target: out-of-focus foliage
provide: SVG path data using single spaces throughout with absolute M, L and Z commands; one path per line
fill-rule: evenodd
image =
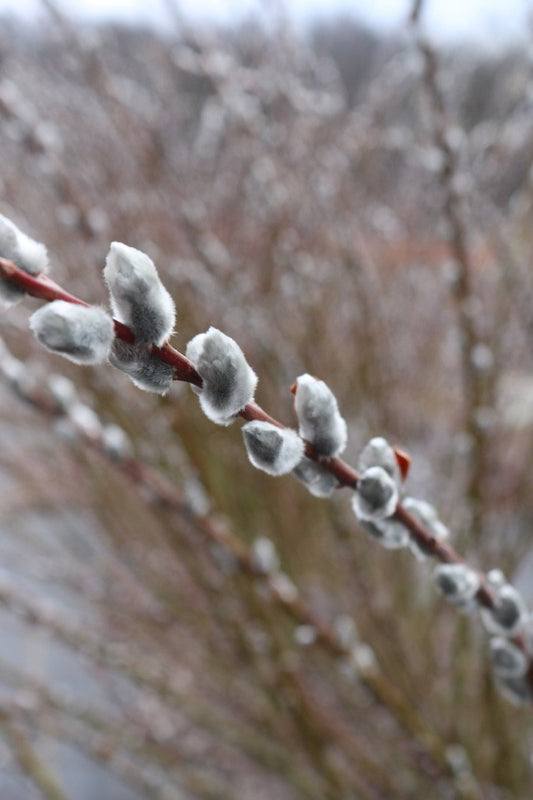
M 111 239 L 148 252 L 178 307 L 174 345 L 182 351 L 193 336 L 213 326 L 236 339 L 259 378 L 256 396 L 263 407 L 294 426 L 290 386 L 298 374 L 311 373 L 332 387 L 348 426 L 347 460 L 354 464 L 370 436 L 385 436 L 410 452 L 414 461 L 406 490 L 435 504 L 459 549 L 476 568 L 500 567 L 533 600 L 531 572 L 533 405 L 531 238 L 532 85 L 530 61 L 520 49 L 490 60 L 471 48 L 442 54 L 438 78 L 447 111 L 442 125 L 457 167 L 450 188 L 435 133 L 436 115 L 424 86 L 422 54 L 410 37 L 386 42 L 346 20 L 316 29 L 307 39 L 273 18 L 270 29 L 248 22 L 232 32 L 181 27 L 165 37 L 138 29 L 78 26 L 52 15 L 36 28 L 1 26 L 0 135 L 2 210 L 48 246 L 53 276 L 89 302 L 106 303 L 101 271 Z M 177 386 L 163 399 L 134 389 L 126 376 L 106 366 L 83 371 L 37 349 L 25 331 L 34 300 L 2 315 L 2 331 L 17 356 L 71 376 L 105 421 L 123 425 L 141 456 L 182 486 L 199 511 L 221 515 L 245 544 L 264 536 L 274 541 L 284 569 L 317 612 L 344 627 L 350 614 L 389 684 L 397 689 L 449 756 L 450 769 L 435 769 L 390 710 L 377 704 L 348 667 L 314 646 L 312 632 L 295 627 L 222 552 L 208 547 L 193 522 L 152 503 L 99 458 L 69 443 L 1 389 L 3 520 L 8 545 L 1 573 L 20 575 L 19 594 L 40 604 L 52 592 L 58 607 L 80 626 L 79 638 L 66 643 L 105 698 L 92 701 L 88 678 L 64 695 L 46 670 L 37 683 L 29 659 L 0 660 L 0 673 L 15 703 L 2 731 L 25 771 L 44 789 L 20 750 L 21 729 L 28 733 L 70 798 L 93 798 L 97 781 L 115 773 L 122 783 L 105 784 L 105 798 L 410 798 L 529 798 L 531 791 L 531 710 L 512 707 L 494 691 L 482 628 L 447 607 L 431 586 L 429 564 L 416 562 L 408 551 L 384 551 L 358 528 L 345 492 L 327 501 L 310 496 L 293 477 L 273 478 L 250 468 L 238 426 L 218 429 L 203 417 L 189 388 Z M 470 286 L 460 299 L 455 286 L 461 270 L 447 212 L 451 191 L 466 231 Z M 476 331 L 464 374 L 464 312 Z M 84 788 L 74 765 L 83 755 L 92 764 Z M 25 789 L 5 770 L 15 797 L 34 797 Z M 38 630 L 54 628 L 40 615 Z

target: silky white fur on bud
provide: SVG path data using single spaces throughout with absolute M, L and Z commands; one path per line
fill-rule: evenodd
M 264 575 L 271 574 L 278 571 L 280 564 L 278 555 L 274 543 L 267 537 L 262 536 L 254 539 L 252 543 L 251 550 L 252 561 L 255 568 L 258 572 Z
M 373 437 L 366 445 L 360 455 L 358 462 L 358 468 L 362 473 L 369 468 L 377 466 L 382 467 L 393 479 L 399 486 L 401 482 L 401 476 L 400 471 L 394 450 L 384 437 Z
M 109 362 L 114 366 L 127 374 L 135 385 L 140 389 L 164 395 L 170 388 L 173 382 L 174 368 L 170 365 L 156 357 L 146 345 L 133 345 L 117 338 L 113 342 L 109 356 Z
M 462 611 L 469 613 L 477 608 L 476 595 L 480 586 L 479 574 L 464 564 L 441 564 L 434 569 L 433 577 L 437 587 L 446 599 Z
M 49 350 L 60 354 L 77 364 L 93 364 L 102 362 L 107 358 L 114 336 L 113 321 L 103 309 L 96 307 L 86 307 L 59 300 L 56 300 L 41 308 L 30 317 L 29 325 L 37 340 Z
M 528 668 L 528 660 L 524 652 L 509 640 L 503 637 L 494 637 L 490 639 L 489 648 L 489 657 L 493 670 L 497 675 L 507 677 L 519 677 L 525 674 Z
M 242 432 L 249 460 L 255 467 L 275 476 L 286 474 L 292 471 L 304 456 L 304 442 L 296 432 L 288 428 L 280 428 L 266 421 L 255 420 L 245 424 L 242 428 Z
M 347 440 L 347 430 L 346 423 L 339 411 L 337 401 L 334 395 L 325 383 L 308 374 L 304 374 L 298 377 L 296 381 L 294 404 L 299 423 L 299 432 L 301 437 L 312 444 L 318 454 L 331 457 L 339 455 L 345 448 Z
M 533 690 L 530 682 L 526 676 L 516 677 L 509 677 L 497 676 L 496 683 L 499 690 L 509 701 L 518 706 L 529 704 L 533 701 Z
M 481 617 L 484 625 L 489 633 L 507 636 L 512 636 L 519 632 L 527 617 L 527 609 L 523 599 L 518 591 L 511 584 L 505 584 L 495 588 L 496 598 L 496 602 L 494 608 L 487 608 L 483 607 L 481 610 Z
M 133 447 L 131 441 L 123 428 L 114 424 L 109 424 L 102 429 L 102 446 L 105 453 L 111 458 L 117 461 L 123 461 L 133 456 Z
M 48 376 L 47 385 L 49 392 L 61 411 L 66 412 L 78 399 L 78 397 L 75 385 L 71 380 L 60 374 L 52 374 Z
M 161 346 L 172 332 L 175 320 L 175 307 L 172 298 L 161 282 L 153 261 L 143 252 L 118 242 L 112 242 L 106 261 L 104 276 L 109 288 L 113 312 L 117 319 L 129 327 L 135 335 L 135 344 L 154 344 Z
M 333 492 L 339 485 L 337 478 L 328 470 L 320 464 L 304 456 L 299 464 L 293 469 L 292 473 L 300 482 L 304 484 L 310 493 L 314 496 L 322 498 L 329 498 Z
M 387 519 L 370 521 L 360 519 L 359 523 L 363 530 L 375 539 L 386 549 L 400 549 L 409 545 L 409 533 L 402 523 L 394 519 Z
M 0 214 L 0 257 L 14 262 L 17 267 L 32 275 L 37 275 L 48 270 L 48 257 L 46 248 L 43 244 L 36 241 L 24 233 L 8 218 Z M 0 303 L 8 307 L 20 301 L 25 295 L 25 291 L 5 280 L 0 279 Z
M 208 418 L 217 424 L 228 425 L 232 423 L 240 410 L 248 403 L 252 401 L 258 378 L 247 362 L 241 349 L 234 340 L 212 326 L 206 333 L 198 334 L 187 345 L 186 354 L 195 366 L 203 381 L 202 386 L 198 392 L 201 408 Z
M 399 497 L 397 485 L 383 467 L 376 466 L 369 468 L 361 475 L 352 501 L 353 509 L 358 519 L 373 522 L 390 517 L 396 509 Z

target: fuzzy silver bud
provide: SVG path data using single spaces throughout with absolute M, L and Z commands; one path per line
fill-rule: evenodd
M 266 421 L 250 421 L 241 428 L 249 460 L 255 467 L 275 476 L 286 474 L 292 471 L 304 456 L 304 442 L 294 430 L 287 428 L 280 428 Z
M 304 456 L 297 466 L 292 470 L 292 474 L 303 484 L 313 496 L 323 498 L 329 498 L 333 492 L 339 485 L 337 478 L 328 470 L 320 464 Z
M 481 618 L 486 629 L 489 633 L 506 636 L 512 636 L 520 631 L 527 617 L 527 609 L 523 600 L 520 594 L 514 587 L 509 584 L 505 584 L 496 588 L 496 601 L 493 608 L 487 608 L 483 607 L 481 610 Z
M 528 660 L 524 652 L 509 640 L 503 637 L 494 637 L 490 639 L 489 648 L 489 657 L 493 670 L 497 675 L 507 677 L 519 677 L 525 674 L 528 668 Z
M 359 520 L 365 520 L 373 522 L 385 519 L 393 514 L 397 506 L 399 497 L 397 485 L 383 467 L 375 466 L 368 469 L 360 476 L 352 502 L 353 509 Z
M 161 282 L 154 263 L 145 253 L 118 242 L 113 242 L 110 247 L 104 270 L 104 276 L 109 288 L 113 312 L 117 319 L 131 329 L 135 337 L 135 344 L 154 344 L 161 346 L 172 332 L 175 321 L 175 307 L 172 298 Z
M 48 256 L 46 248 L 43 244 L 36 241 L 24 233 L 8 218 L 0 214 L 0 257 L 14 262 L 17 267 L 32 275 L 37 275 L 48 270 Z M 0 304 L 10 306 L 20 301 L 25 295 L 24 290 L 10 283 L 4 279 L 0 279 Z
M 78 399 L 78 397 L 75 385 L 71 380 L 60 374 L 52 374 L 48 377 L 47 386 L 49 391 L 53 399 L 61 411 L 66 412 Z
M 98 415 L 88 406 L 80 402 L 75 402 L 68 410 L 68 420 L 81 435 L 90 439 L 98 440 L 102 434 L 102 426 Z
M 520 706 L 528 704 L 533 701 L 533 690 L 529 681 L 525 676 L 519 677 L 503 677 L 497 676 L 496 680 L 496 684 L 502 695 L 516 706 Z
M 133 447 L 131 441 L 123 428 L 115 424 L 109 424 L 104 427 L 102 431 L 102 446 L 105 453 L 112 459 L 119 462 L 129 459 L 133 456 Z
M 460 610 L 466 613 L 470 613 L 478 607 L 476 599 L 476 595 L 480 587 L 480 579 L 478 573 L 467 566 L 463 564 L 441 564 L 434 569 L 433 576 L 434 580 L 438 589 L 446 599 Z
M 280 564 L 278 555 L 274 543 L 267 537 L 261 536 L 254 539 L 251 546 L 251 554 L 254 567 L 260 574 L 265 575 L 271 574 L 278 571 Z
M 241 349 L 234 340 L 212 326 L 206 333 L 198 334 L 187 344 L 186 355 L 194 364 L 203 381 L 203 385 L 198 393 L 201 407 L 206 416 L 213 422 L 223 425 L 230 425 L 244 406 L 252 401 L 258 378 L 247 362 Z
M 311 443 L 318 454 L 331 457 L 339 455 L 345 448 L 347 440 L 347 431 L 346 422 L 340 414 L 335 396 L 324 382 L 308 374 L 304 374 L 297 378 L 295 390 L 295 409 L 298 419 L 300 436 L 305 440 Z
M 109 362 L 118 369 L 126 373 L 137 387 L 143 390 L 163 395 L 169 390 L 173 382 L 174 368 L 153 355 L 149 347 L 142 345 L 133 345 L 117 338 L 113 342 L 109 356 Z
M 94 364 L 102 362 L 107 358 L 114 336 L 113 321 L 103 309 L 96 307 L 85 307 L 60 300 L 56 300 L 41 308 L 30 317 L 29 325 L 36 339 L 49 350 L 58 353 L 77 364 Z
M 373 437 L 366 445 L 360 455 L 358 462 L 358 467 L 361 473 L 372 467 L 378 466 L 384 469 L 399 486 L 401 482 L 401 475 L 398 463 L 393 449 L 384 437 Z
M 386 549 L 399 549 L 408 546 L 410 538 L 407 530 L 403 524 L 397 520 L 391 519 L 378 520 L 372 521 L 360 519 L 359 523 L 363 530 L 375 539 Z

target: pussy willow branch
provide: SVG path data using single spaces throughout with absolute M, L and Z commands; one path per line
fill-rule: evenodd
M 270 598 L 297 624 L 311 626 L 315 633 L 317 644 L 336 659 L 351 659 L 352 647 L 343 644 L 329 624 L 320 618 L 298 594 L 294 595 L 285 593 L 273 576 L 264 573 L 258 566 L 249 550 L 223 522 L 206 514 L 198 514 L 176 486 L 156 469 L 136 458 L 117 460 L 107 456 L 102 438 L 80 430 L 79 435 L 88 446 L 107 457 L 109 463 L 122 472 L 137 485 L 149 489 L 152 497 L 180 515 L 207 541 L 221 546 L 230 553 L 240 571 L 249 577 L 263 581 L 268 586 Z M 400 727 L 417 746 L 412 754 L 417 763 L 421 754 L 430 760 L 433 771 L 450 774 L 444 744 L 427 726 L 415 710 L 389 681 L 382 676 L 375 665 L 358 667 L 358 678 L 379 705 L 384 708 Z M 23 390 L 23 398 L 42 412 L 54 416 L 66 413 L 55 405 L 40 387 L 31 385 Z
M 69 294 L 60 286 L 45 276 L 32 276 L 20 269 L 11 261 L 0 258 L 0 275 L 32 296 L 48 301 L 61 300 L 85 306 L 89 304 Z M 441 563 L 464 564 L 464 559 L 447 543 L 439 540 L 399 503 L 393 516 L 406 527 L 415 541 L 428 553 Z M 174 379 L 202 386 L 202 379 L 191 362 L 167 342 L 161 347 L 152 346 L 152 354 L 175 368 Z M 357 489 L 359 473 L 340 458 L 325 457 L 318 455 L 310 444 L 306 442 L 305 451 L 307 456 L 320 464 L 334 475 L 341 486 Z M 267 413 L 257 404 L 253 402 L 246 405 L 239 413 L 244 420 L 265 420 L 281 428 L 288 427 Z M 486 577 L 480 573 L 480 587 L 477 594 L 478 601 L 487 608 L 494 608 L 496 604 L 496 597 Z M 134 343 L 134 336 L 130 329 L 114 319 L 116 337 Z

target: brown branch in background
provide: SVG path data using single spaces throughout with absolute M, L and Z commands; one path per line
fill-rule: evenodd
M 424 4 L 424 0 L 414 0 L 410 12 L 409 19 L 412 24 L 417 24 L 420 18 L 423 8 Z
M 410 17 L 415 36 L 416 46 L 423 62 L 423 85 L 429 104 L 434 144 L 442 159 L 440 176 L 443 193 L 443 217 L 449 229 L 449 245 L 453 258 L 453 273 L 450 277 L 451 293 L 456 311 L 460 341 L 460 352 L 464 405 L 463 409 L 466 432 L 471 443 L 469 454 L 469 475 L 466 490 L 466 496 L 470 506 L 469 534 L 477 541 L 483 534 L 485 479 L 487 472 L 487 454 L 488 440 L 487 431 L 479 417 L 481 411 L 494 399 L 494 370 L 480 372 L 475 366 L 476 347 L 486 345 L 476 316 L 472 250 L 469 243 L 470 227 L 466 215 L 457 148 L 453 141 L 453 131 L 449 118 L 444 96 L 438 81 L 439 63 L 436 51 L 420 31 L 420 22 L 424 4 L 423 0 L 414 0 Z
M 4 704 L 0 708 L 0 729 L 11 746 L 12 751 L 23 773 L 28 776 L 39 789 L 47 800 L 70 800 L 69 796 L 64 792 L 45 762 L 38 754 L 31 740 L 30 735 L 25 731 L 21 722 L 14 711 Z

